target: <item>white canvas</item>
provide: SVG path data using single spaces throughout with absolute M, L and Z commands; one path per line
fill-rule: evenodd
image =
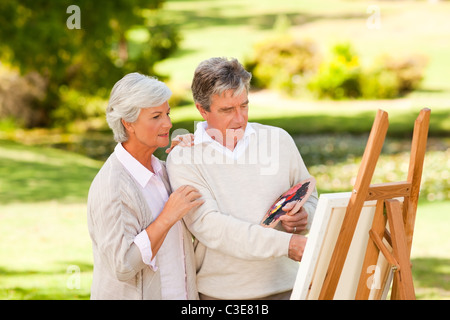
M 304 254 L 298 272 L 291 299 L 318 299 L 326 273 L 344 217 L 351 194 L 351 192 L 341 193 L 324 194 L 320 196 L 314 219 L 312 224 Z M 354 299 L 359 280 L 373 218 L 377 201 L 366 201 L 361 212 L 336 291 L 334 299 Z M 367 284 L 378 288 L 386 282 L 388 265 L 381 254 L 378 263 L 367 271 Z

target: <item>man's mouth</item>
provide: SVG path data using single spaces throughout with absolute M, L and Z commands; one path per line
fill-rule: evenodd
M 166 138 L 169 136 L 169 133 L 165 133 L 164 134 L 160 134 L 157 136 L 161 137 Z

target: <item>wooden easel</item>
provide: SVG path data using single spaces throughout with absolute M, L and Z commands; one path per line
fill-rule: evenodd
M 415 299 L 415 295 L 411 269 L 410 255 L 421 179 L 429 126 L 430 110 L 425 108 L 420 113 L 415 122 L 407 181 L 370 185 L 372 178 L 385 138 L 389 124 L 387 112 L 381 110 L 377 112 L 363 156 L 354 187 L 330 262 L 320 294 L 319 299 L 333 299 L 344 264 L 364 202 L 368 200 L 377 200 L 377 205 L 364 260 L 355 299 L 368 299 L 370 290 L 367 284 L 367 275 L 366 271 L 369 266 L 376 265 L 380 251 L 391 266 L 394 274 L 391 299 Z M 403 205 L 397 200 L 393 198 L 403 197 Z M 383 242 L 383 238 L 390 245 L 391 249 Z M 375 295 L 378 299 L 381 295 L 381 291 Z

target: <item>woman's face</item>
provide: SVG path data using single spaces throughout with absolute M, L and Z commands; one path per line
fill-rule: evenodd
M 158 148 L 167 146 L 170 143 L 169 134 L 172 125 L 169 114 L 170 114 L 170 108 L 167 101 L 160 105 L 160 106 L 141 109 L 138 119 L 133 123 L 130 124 L 134 131 L 134 141 L 140 145 L 140 147 L 145 147 L 156 150 Z

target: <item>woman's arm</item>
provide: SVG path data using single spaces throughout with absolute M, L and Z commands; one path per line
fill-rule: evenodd
M 199 199 L 201 196 L 197 189 L 191 186 L 183 185 L 171 194 L 162 211 L 160 214 L 146 229 L 147 234 L 151 243 L 152 259 L 155 257 L 171 227 L 192 209 L 201 205 L 204 201 Z

